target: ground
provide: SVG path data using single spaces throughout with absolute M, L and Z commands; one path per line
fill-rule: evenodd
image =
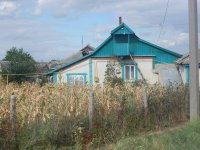
M 195 121 L 193 122 L 188 124 L 184 127 L 182 126 L 167 130 L 163 132 L 158 132 L 144 135 L 137 137 L 131 137 L 125 138 L 121 140 L 115 144 L 109 145 L 103 148 L 103 149 L 114 150 L 160 150 L 199 150 L 200 148 L 200 121 Z

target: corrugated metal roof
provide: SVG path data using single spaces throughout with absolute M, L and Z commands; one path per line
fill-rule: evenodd
M 189 64 L 189 53 L 186 53 L 186 54 L 181 57 L 181 58 L 176 61 L 177 64 Z M 200 50 L 199 48 L 198 52 L 199 64 L 200 62 Z
M 123 23 L 118 26 L 118 27 L 111 31 L 111 34 L 136 34 L 131 30 L 133 29 L 131 29 L 124 23 Z
M 176 59 L 181 57 L 182 55 L 179 54 L 166 49 L 153 44 L 143 40 L 137 37 L 133 31 L 124 23 L 123 23 L 113 30 L 111 31 L 111 35 L 100 45 L 96 48 L 96 50 L 91 53 L 90 54 L 80 58 L 76 59 L 71 62 L 67 63 L 60 67 L 46 74 L 48 74 L 48 75 L 70 66 L 82 60 L 86 59 L 90 57 L 112 57 L 113 55 L 118 56 L 129 56 L 130 54 L 135 55 L 139 55 L 143 56 L 148 55 L 155 55 L 156 57 L 156 61 L 160 63 L 164 62 L 167 63 L 173 63 L 177 60 Z M 128 36 L 128 43 L 127 43 L 122 39 L 118 41 L 116 41 L 115 36 L 119 36 L 119 34 Z M 125 30 L 125 34 L 124 33 Z

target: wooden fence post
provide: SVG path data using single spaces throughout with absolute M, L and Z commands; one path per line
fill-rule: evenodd
M 93 107 L 94 97 L 94 93 L 92 89 L 90 90 L 89 99 L 88 111 L 89 119 L 89 131 L 91 132 L 93 128 Z
M 11 95 L 10 100 L 10 116 L 11 130 L 11 136 L 12 140 L 14 140 L 15 142 L 16 138 L 15 140 L 16 136 L 16 96 L 15 95 Z
M 9 80 L 8 81 L 9 76 L 7 74 L 7 84 L 8 86 L 8 82 Z
M 147 89 L 146 85 L 143 85 L 143 99 L 144 107 L 146 110 L 148 106 L 147 97 Z
M 189 88 L 186 84 L 185 89 L 185 112 L 188 116 L 189 114 L 190 111 L 188 110 L 190 109 L 189 104 Z
M 148 109 L 147 94 L 147 86 L 145 85 L 143 85 L 143 96 L 144 110 L 145 123 L 145 127 L 149 126 L 148 125 L 148 120 L 146 119 L 148 119 L 147 115 Z

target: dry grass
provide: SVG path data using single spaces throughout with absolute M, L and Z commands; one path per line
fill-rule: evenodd
M 58 143 L 55 145 L 76 145 L 77 143 L 87 145 L 91 142 L 97 147 L 102 143 L 107 143 L 115 141 L 120 136 L 125 136 L 130 134 L 134 134 L 147 129 L 149 130 L 161 127 L 162 126 L 168 126 L 172 123 L 178 122 L 187 119 L 186 113 L 184 87 L 182 86 L 163 87 L 159 85 L 150 85 L 147 87 L 148 103 L 148 110 L 146 115 L 144 115 L 143 100 L 143 89 L 141 85 L 117 85 L 113 87 L 107 85 L 103 87 L 98 86 L 92 87 L 95 94 L 94 109 L 94 128 L 93 135 L 88 135 L 88 105 L 89 87 L 85 86 L 68 86 L 65 84 L 59 85 L 47 84 L 42 87 L 36 84 L 25 83 L 21 85 L 13 84 L 5 85 L 0 83 L 0 128 L 5 131 L 9 131 L 9 98 L 11 94 L 15 94 L 17 97 L 17 127 L 20 132 L 24 130 L 28 131 L 32 131 L 32 128 L 45 135 L 40 137 L 49 137 L 43 140 L 52 143 Z M 24 134 L 19 133 L 19 137 L 23 137 Z M 33 139 L 35 139 L 36 134 L 34 133 Z M 32 145 L 38 144 L 34 141 Z

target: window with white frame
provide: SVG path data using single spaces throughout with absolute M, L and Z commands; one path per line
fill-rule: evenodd
M 133 81 L 135 78 L 135 66 L 133 65 L 124 65 L 124 73 L 125 81 Z
M 85 75 L 80 74 L 80 75 L 73 74 L 69 74 L 67 79 L 68 81 L 67 80 L 68 84 L 72 85 L 75 84 L 84 85 L 86 81 L 85 82 L 86 78 Z

